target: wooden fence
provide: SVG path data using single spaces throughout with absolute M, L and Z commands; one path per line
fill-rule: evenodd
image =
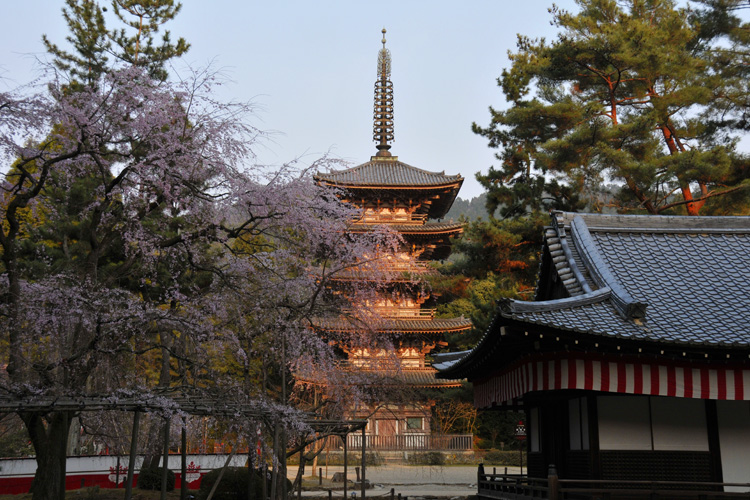
M 672 481 L 572 480 L 559 479 L 554 471 L 546 478 L 531 478 L 525 475 L 511 474 L 485 474 L 481 466 L 478 472 L 478 498 L 483 499 L 517 500 L 536 499 L 563 500 L 690 500 L 716 500 L 744 498 L 750 500 L 750 484 L 742 483 L 717 483 Z
M 368 451 L 471 451 L 473 447 L 473 438 L 472 434 L 462 435 L 443 435 L 404 434 L 400 435 L 367 435 L 365 444 Z M 349 450 L 362 450 L 362 434 L 349 434 L 347 444 Z M 330 436 L 328 445 L 330 449 L 343 448 L 343 440 L 337 436 Z

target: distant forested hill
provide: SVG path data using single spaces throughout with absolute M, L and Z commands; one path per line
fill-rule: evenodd
M 474 220 L 478 218 L 487 219 L 487 215 L 485 206 L 486 202 L 486 193 L 482 193 L 482 194 L 469 200 L 466 200 L 458 196 L 444 219 L 458 221 L 461 216 L 465 216 L 470 221 Z

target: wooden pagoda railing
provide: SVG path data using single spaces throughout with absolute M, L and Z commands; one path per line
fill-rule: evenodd
M 425 320 L 429 320 L 434 318 L 436 311 L 434 308 L 412 308 L 392 306 L 393 307 L 383 307 L 375 306 L 370 308 L 372 311 L 376 312 L 379 318 L 386 319 L 402 319 Z M 343 308 L 342 312 L 353 314 L 354 310 L 349 308 Z
M 389 223 L 422 225 L 427 221 L 427 214 L 401 214 L 379 213 L 366 213 L 356 220 L 356 223 L 373 224 Z
M 331 278 L 342 281 L 353 280 L 363 280 L 376 274 L 389 273 L 389 281 L 414 281 L 414 276 L 419 276 L 436 274 L 438 272 L 431 266 L 429 261 L 405 261 L 398 259 L 391 259 L 389 260 L 382 260 L 375 263 L 371 263 L 366 266 L 353 266 L 347 269 L 338 271 Z
M 415 308 L 397 307 L 373 307 L 372 309 L 378 313 L 381 317 L 391 319 L 433 319 L 436 311 L 434 308 Z
M 480 464 L 478 472 L 478 498 L 485 499 L 519 500 L 534 499 L 565 500 L 673 500 L 679 499 L 716 500 L 732 498 L 750 499 L 750 483 L 725 483 L 666 481 L 591 480 L 567 479 L 559 479 L 553 469 L 547 478 L 531 478 L 526 475 L 502 473 L 498 474 L 487 474 Z M 723 491 L 728 488 L 741 491 Z
M 444 435 L 440 434 L 425 435 L 421 434 L 402 434 L 398 435 L 366 435 L 366 449 L 373 451 L 469 451 L 473 449 L 473 435 L 469 434 Z M 347 446 L 349 450 L 362 450 L 362 436 L 351 434 L 348 437 Z M 330 436 L 328 444 L 329 449 L 343 448 L 343 440 L 337 436 Z

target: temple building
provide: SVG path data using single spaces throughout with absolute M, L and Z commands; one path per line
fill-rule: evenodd
M 443 356 L 434 362 L 443 378 L 467 378 L 473 383 L 476 408 L 525 410 L 527 427 L 528 477 L 512 478 L 480 472 L 479 497 L 486 498 L 549 498 L 570 498 L 574 489 L 578 498 L 716 498 L 727 492 L 750 491 L 750 246 L 750 217 L 694 217 L 583 214 L 555 212 L 546 231 L 535 301 L 500 300 L 494 319 L 480 342 L 470 351 Z
M 448 258 L 451 251 L 451 240 L 463 231 L 460 223 L 434 221 L 443 218 L 450 208 L 463 182 L 462 176 L 423 170 L 404 163 L 389 151 L 394 137 L 393 112 L 393 86 L 390 80 L 391 60 L 383 29 L 383 47 L 379 52 L 375 98 L 373 135 L 378 152 L 367 162 L 345 170 L 317 174 L 314 179 L 320 184 L 334 186 L 341 190 L 342 199 L 361 208 L 360 218 L 352 223 L 351 229 L 353 233 L 371 231 L 381 225 L 386 225 L 399 233 L 403 239 L 402 247 L 387 260 L 393 277 L 375 303 L 370 305 L 380 318 L 371 337 L 385 339 L 392 352 L 384 353 L 378 344 L 340 346 L 353 369 L 380 371 L 375 378 L 383 386 L 391 385 L 394 393 L 404 393 L 403 388 L 416 389 L 456 387 L 461 383 L 449 380 L 438 380 L 426 357 L 437 345 L 444 345 L 444 336 L 448 333 L 465 331 L 471 328 L 470 320 L 463 318 L 435 318 L 434 298 L 425 284 L 425 276 L 431 272 L 430 261 Z M 408 401 L 398 398 L 384 400 L 364 408 L 357 408 L 353 417 L 368 419 L 367 435 L 373 436 L 370 446 L 375 447 L 408 448 L 415 443 L 426 443 L 430 433 L 431 402 L 408 397 Z M 342 318 L 320 322 L 315 326 L 322 332 L 343 332 L 358 327 Z M 393 358 L 398 366 L 386 371 L 379 361 L 387 357 Z M 369 279 L 366 275 L 356 279 Z

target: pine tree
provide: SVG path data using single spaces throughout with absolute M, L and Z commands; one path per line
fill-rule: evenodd
M 70 32 L 66 39 L 74 49 L 73 53 L 64 50 L 49 40 L 45 34 L 42 38 L 48 52 L 54 56 L 54 64 L 58 69 L 70 74 L 74 80 L 79 80 L 87 85 L 92 86 L 106 70 L 108 61 L 107 53 L 111 50 L 111 42 L 105 24 L 103 9 L 93 0 L 66 0 L 67 7 L 62 7 L 63 16 L 69 28 Z
M 165 31 L 160 45 L 155 45 L 154 37 L 158 33 L 160 26 L 173 19 L 180 11 L 182 4 L 176 3 L 172 0 L 113 0 L 112 5 L 117 18 L 136 32 L 130 35 L 124 28 L 112 33 L 112 40 L 120 49 L 117 57 L 125 63 L 145 67 L 153 78 L 164 80 L 167 74 L 163 64 L 170 59 L 181 56 L 191 47 L 183 38 L 179 38 L 176 43 L 172 44 L 169 31 Z
M 162 25 L 173 19 L 179 12 L 182 5 L 171 0 L 113 0 L 111 6 L 117 19 L 125 24 L 127 28 L 108 29 L 105 17 L 107 7 L 101 7 L 96 0 L 66 0 L 66 6 L 61 11 L 71 33 L 65 38 L 72 45 L 72 51 L 67 51 L 50 41 L 47 36 L 43 34 L 43 42 L 49 53 L 54 57 L 53 64 L 60 70 L 68 74 L 72 81 L 90 86 L 95 85 L 99 78 L 111 68 L 110 55 L 116 61 L 127 65 L 145 67 L 151 77 L 164 81 L 168 75 L 164 65 L 171 59 L 180 56 L 188 51 L 190 46 L 183 37 L 172 43 L 169 31 L 165 31 L 160 45 L 154 39 Z
M 714 102 L 714 89 L 722 87 L 722 80 L 711 70 L 697 24 L 691 23 L 687 12 L 676 8 L 672 0 L 577 0 L 580 10 L 576 15 L 554 7 L 549 10 L 560 33 L 552 43 L 519 36 L 517 52 L 510 55 L 512 66 L 503 72 L 499 82 L 511 107 L 504 111 L 492 110 L 492 123 L 485 128 L 474 125 L 475 132 L 488 138 L 490 147 L 498 147 L 502 167 L 479 177 L 496 203 L 505 203 L 512 214 L 528 207 L 578 208 L 583 203 L 596 204 L 599 187 L 612 179 L 623 184 L 617 207 L 622 210 L 644 210 L 651 214 L 678 213 L 697 215 L 710 199 L 736 192 L 748 186 L 747 179 L 738 178 L 733 156 L 734 142 L 705 123 L 699 116 Z

